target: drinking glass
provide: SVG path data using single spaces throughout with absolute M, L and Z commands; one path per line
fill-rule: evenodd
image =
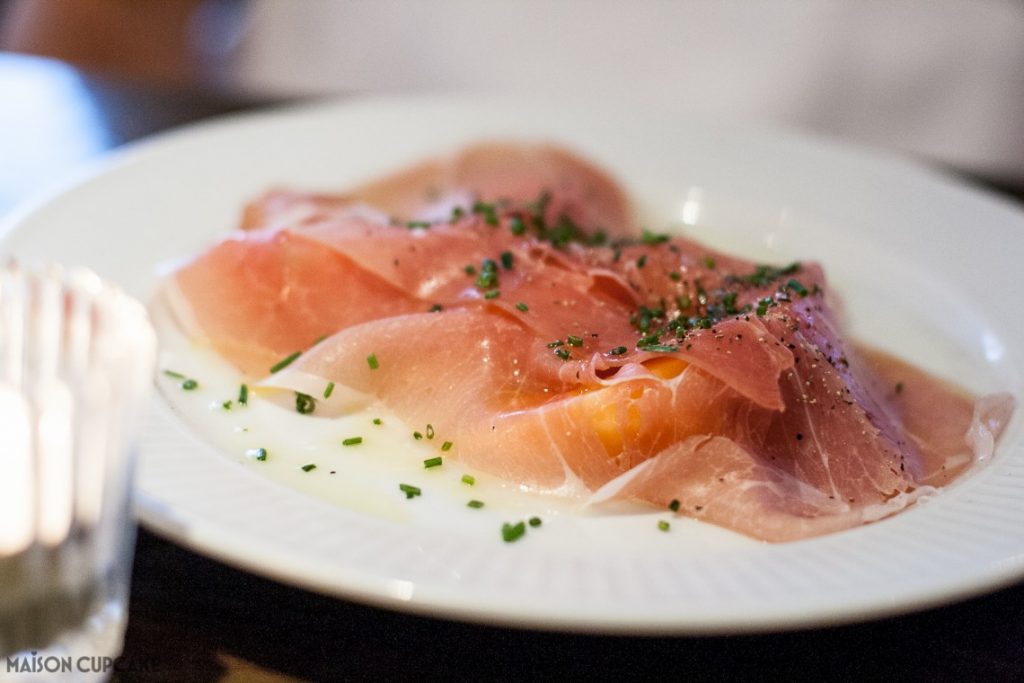
M 123 645 L 134 530 L 130 509 L 134 441 L 144 420 L 155 360 L 155 336 L 142 305 L 88 270 L 50 265 L 32 268 L 11 264 L 0 269 L 0 680 L 100 680 L 109 676 Z

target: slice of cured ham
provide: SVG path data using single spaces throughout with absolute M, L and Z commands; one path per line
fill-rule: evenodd
M 455 206 L 471 206 L 474 201 L 523 203 L 547 195 L 551 197 L 546 207 L 546 218 L 554 224 L 563 214 L 577 224 L 614 235 L 628 234 L 632 230 L 631 213 L 627 197 L 615 181 L 605 172 L 570 152 L 556 146 L 501 143 L 485 143 L 471 146 L 449 157 L 427 161 L 391 175 L 365 184 L 345 194 L 334 194 L 273 190 L 248 205 L 243 214 L 242 229 L 251 229 L 288 224 L 307 218 L 336 214 L 354 205 L 371 206 L 385 215 L 401 221 L 447 219 Z
M 972 443 L 990 448 L 1013 408 L 1010 397 L 987 398 L 980 404 L 908 366 L 885 362 L 846 343 L 825 295 L 828 283 L 814 263 L 772 267 L 731 258 L 684 239 L 646 234 L 625 238 L 625 202 L 604 175 L 549 148 L 530 148 L 513 157 L 506 176 L 485 146 L 444 162 L 425 165 L 345 197 L 269 196 L 246 216 L 249 226 L 180 269 L 166 287 L 188 332 L 256 379 L 283 356 L 303 352 L 288 368 L 262 382 L 303 392 L 313 377 L 380 399 L 411 425 L 431 424 L 454 443 L 449 456 L 522 486 L 589 499 L 632 498 L 664 507 L 677 500 L 681 512 L 768 541 L 790 540 L 851 527 L 888 515 L 960 474 L 973 460 Z M 395 224 L 389 214 L 422 215 L 426 177 L 445 195 L 510 200 L 459 207 L 442 220 Z M 353 202 L 352 198 L 376 201 L 383 214 Z M 615 238 L 583 226 L 607 225 Z

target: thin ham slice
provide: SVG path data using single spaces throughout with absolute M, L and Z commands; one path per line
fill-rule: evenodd
M 555 146 L 492 142 L 474 145 L 449 156 L 427 161 L 407 169 L 365 184 L 345 194 L 313 193 L 279 189 L 270 191 L 247 206 L 243 212 L 242 229 L 252 229 L 290 224 L 303 219 L 337 214 L 357 205 L 371 206 L 400 221 L 447 219 L 455 205 L 467 206 L 474 201 L 521 203 L 535 201 L 546 193 L 552 198 L 546 208 L 546 216 L 552 224 L 564 215 L 576 223 L 593 230 L 602 229 L 612 235 L 629 235 L 633 229 L 629 202 L 624 192 L 608 174 L 577 155 Z

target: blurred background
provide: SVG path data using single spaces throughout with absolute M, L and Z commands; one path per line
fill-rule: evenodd
M 636 107 L 638 121 L 648 108 L 778 123 L 918 157 L 1017 193 L 1024 189 L 1024 0 L 486 0 L 0 0 L 0 158 L 20 164 L 0 163 L 0 210 L 70 161 L 87 158 L 121 142 L 184 121 L 255 105 L 333 94 L 399 91 L 511 91 L 533 99 L 586 97 L 595 103 L 624 101 Z

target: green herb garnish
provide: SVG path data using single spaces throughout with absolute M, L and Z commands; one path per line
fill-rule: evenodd
M 309 472 L 317 468 L 317 464 L 307 464 L 301 467 L 301 469 L 305 472 Z
M 420 488 L 412 485 L 402 483 L 398 485 L 400 490 L 405 493 L 407 499 L 410 499 L 416 496 L 420 496 L 422 492 Z
M 461 478 L 462 483 L 472 486 L 475 485 L 475 481 L 476 481 L 474 476 L 468 474 L 464 474 Z
M 492 259 L 484 259 L 481 265 L 480 272 L 476 279 L 475 284 L 479 289 L 486 290 L 498 287 L 498 278 L 497 263 Z
M 801 297 L 805 297 L 808 295 L 808 291 L 798 280 L 794 279 L 790 279 L 786 284 L 786 288 L 787 288 L 795 292 Z
M 526 532 L 526 524 L 521 521 L 515 524 L 504 523 L 502 526 L 501 532 L 503 540 L 507 543 L 515 542 L 516 541 L 524 536 Z
M 375 370 L 379 368 L 379 362 L 374 352 L 367 357 L 367 363 L 370 370 Z
M 335 386 L 335 382 L 329 382 L 325 388 L 323 395 L 325 399 L 329 398 L 332 394 Z
M 670 238 L 668 234 L 653 233 L 645 228 L 642 233 L 642 243 L 650 245 L 657 245 L 668 241 Z
M 316 401 L 312 396 L 299 392 L 295 392 L 295 399 L 296 411 L 301 414 L 310 414 L 315 411 Z
M 471 500 L 467 503 L 467 507 L 478 509 L 484 507 L 484 503 L 481 501 L 473 499 L 475 500 Z
M 425 469 L 428 469 L 441 466 L 443 463 L 443 459 L 439 456 L 429 458 L 423 461 Z
M 342 446 L 352 446 L 362 444 L 363 440 L 364 439 L 360 436 L 353 437 L 347 438 L 342 441 Z
M 279 361 L 270 368 L 270 373 L 273 374 L 283 369 L 288 366 L 293 362 L 301 355 L 301 351 L 296 351 Z

